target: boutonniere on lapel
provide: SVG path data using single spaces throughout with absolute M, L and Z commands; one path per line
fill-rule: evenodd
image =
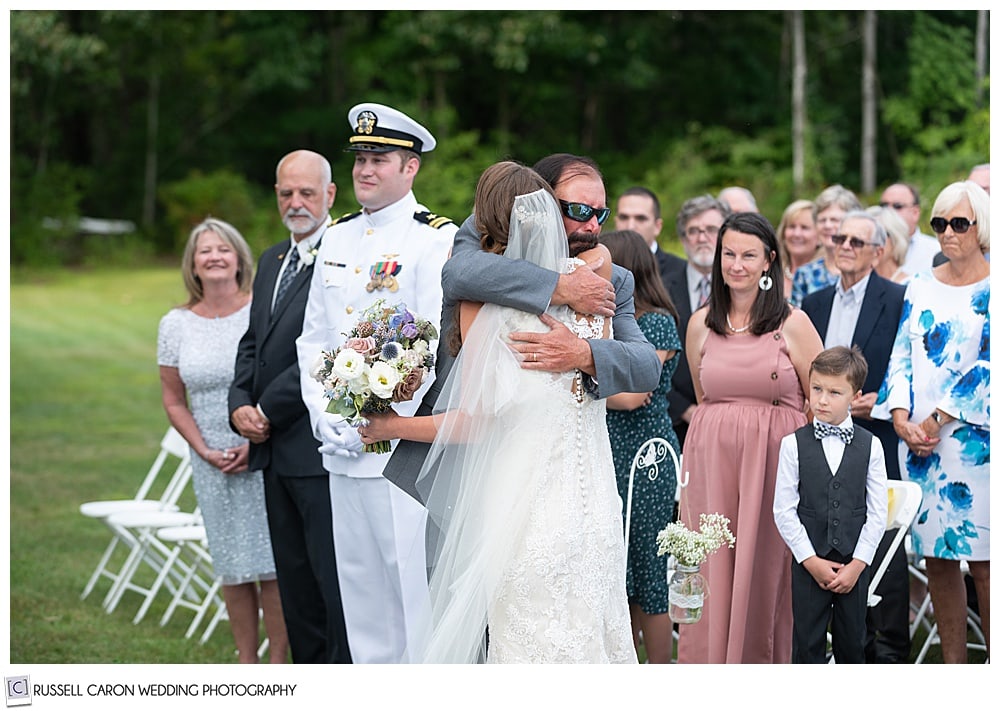
M 319 249 L 318 245 L 317 245 L 307 250 L 304 254 L 301 255 L 301 260 L 303 265 L 307 267 L 313 265 L 317 256 Z

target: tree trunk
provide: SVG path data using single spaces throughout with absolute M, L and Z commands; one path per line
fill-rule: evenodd
M 793 183 L 796 193 L 802 189 L 804 182 L 806 110 L 805 95 L 805 87 L 807 72 L 805 48 L 803 12 L 799 10 L 789 11 L 792 27 L 792 65 L 792 146 L 793 154 L 792 163 Z
M 161 79 L 160 74 L 159 54 L 161 47 L 161 31 L 158 22 L 154 27 L 153 43 L 154 43 L 148 78 L 147 121 L 144 180 L 142 208 L 142 225 L 147 231 L 154 227 L 156 202 L 158 159 L 157 145 L 158 141 L 158 123 Z
M 876 138 L 877 128 L 876 124 L 877 110 L 877 48 L 876 44 L 877 28 L 877 11 L 865 10 L 863 21 L 863 55 L 861 92 L 862 96 L 861 157 L 860 171 L 861 175 L 861 192 L 865 194 L 873 193 L 876 186 L 876 163 L 877 143 Z
M 983 88 L 987 70 L 986 63 L 986 47 L 988 28 L 989 14 L 989 10 L 977 10 L 977 21 L 975 47 L 976 75 L 976 105 L 981 108 L 983 105 Z

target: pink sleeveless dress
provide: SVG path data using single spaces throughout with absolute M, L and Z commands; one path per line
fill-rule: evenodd
M 724 547 L 710 555 L 700 570 L 709 584 L 702 618 L 698 623 L 681 626 L 678 659 L 680 663 L 789 663 L 791 658 L 792 620 L 790 577 L 791 554 L 777 531 L 772 512 L 780 440 L 806 423 L 804 394 L 780 330 L 755 337 L 749 334 L 724 337 L 710 331 L 703 346 L 700 376 L 705 398 L 692 419 L 684 446 L 682 467 L 691 476 L 681 498 L 680 517 L 691 530 L 697 528 L 700 514 L 717 512 L 729 517 L 736 542 L 734 549 Z

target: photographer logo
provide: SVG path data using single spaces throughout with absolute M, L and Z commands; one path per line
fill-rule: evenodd
M 18 676 L 5 677 L 6 703 L 7 707 L 31 705 L 32 701 L 31 696 L 31 689 L 28 675 Z

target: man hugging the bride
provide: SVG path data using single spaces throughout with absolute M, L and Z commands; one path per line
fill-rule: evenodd
M 659 375 L 659 360 L 634 323 L 631 274 L 611 264 L 610 254 L 595 240 L 609 213 L 602 177 L 590 159 L 560 153 L 539 161 L 534 170 L 507 160 L 485 170 L 477 186 L 474 212 L 458 235 L 442 278 L 445 289 L 442 342 L 454 359 L 439 365 L 438 380 L 443 383 L 430 414 L 408 418 L 385 414 L 360 429 L 363 441 L 398 439 L 431 443 L 412 489 L 426 505 L 436 532 L 433 550 L 429 548 L 431 605 L 421 643 L 408 654 L 412 661 L 439 663 L 635 663 L 625 585 L 625 550 L 621 527 L 621 506 L 606 425 L 604 397 L 617 392 L 651 390 Z

